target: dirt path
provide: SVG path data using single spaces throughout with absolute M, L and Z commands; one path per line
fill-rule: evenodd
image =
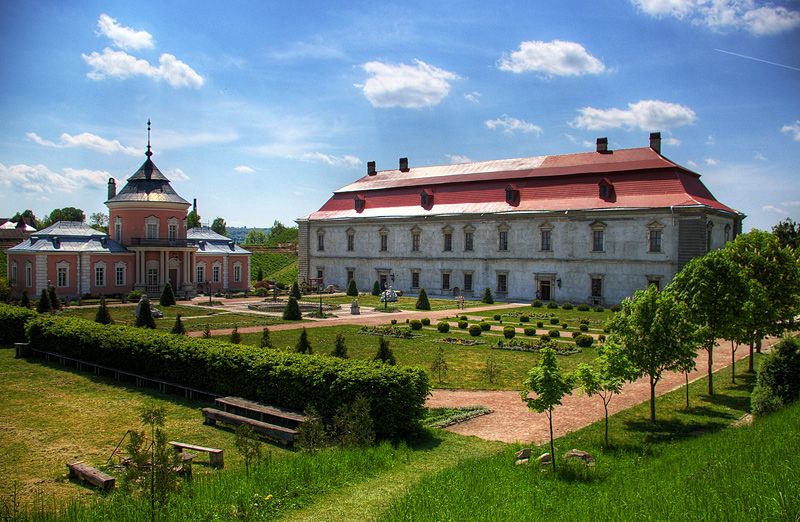
M 538 445 L 549 440 L 549 425 L 546 415 L 533 412 L 522 401 L 518 391 L 460 390 L 435 389 L 425 404 L 429 407 L 448 407 L 480 405 L 493 409 L 493 413 L 446 428 L 455 433 L 510 443 L 517 442 L 531 442 Z M 560 437 L 604 418 L 603 404 L 596 396 L 591 398 L 574 391 L 572 396 L 565 397 L 561 405 L 553 411 L 558 421 L 554 425 L 554 436 Z M 649 400 L 649 383 L 646 377 L 624 385 L 621 393 L 613 398 L 609 405 L 609 415 Z M 663 375 L 656 388 L 657 395 L 662 395 L 685 385 L 684 374 L 671 372 Z M 730 365 L 730 342 L 724 342 L 715 349 L 713 371 L 717 371 Z M 707 353 L 702 350 L 697 359 L 697 368 L 688 376 L 692 382 L 707 375 Z M 743 345 L 736 352 L 737 360 L 745 359 L 749 353 L 748 348 Z M 778 337 L 764 340 L 764 348 L 778 342 Z

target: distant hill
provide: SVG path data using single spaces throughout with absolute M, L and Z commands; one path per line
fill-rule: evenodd
M 243 243 L 249 231 L 255 230 L 258 231 L 262 231 L 266 234 L 269 235 L 272 227 L 235 227 L 227 226 L 226 230 L 228 237 L 232 239 L 237 243 Z

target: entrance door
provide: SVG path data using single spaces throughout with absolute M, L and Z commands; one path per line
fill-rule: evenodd
M 169 271 L 169 278 L 170 284 L 175 292 L 178 288 L 178 269 L 176 268 L 170 268 Z
M 540 300 L 547 301 L 551 300 L 551 285 L 550 280 L 540 280 L 539 284 L 539 288 Z

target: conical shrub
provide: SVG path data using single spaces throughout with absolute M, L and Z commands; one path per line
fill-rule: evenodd
M 419 294 L 418 299 L 416 303 L 415 308 L 419 310 L 430 310 L 431 308 L 425 289 L 421 287 Z

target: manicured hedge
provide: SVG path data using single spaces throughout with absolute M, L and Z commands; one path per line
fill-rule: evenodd
M 11 344 L 17 342 L 23 342 L 26 340 L 25 331 L 25 326 L 26 322 L 40 315 L 33 310 L 18 306 L 9 305 L 0 303 L 0 344 Z
M 312 404 L 323 417 L 333 417 L 339 405 L 352 403 L 358 395 L 369 398 L 376 433 L 381 437 L 393 438 L 409 434 L 418 428 L 425 412 L 424 403 L 430 389 L 430 383 L 424 369 L 390 366 L 369 361 L 290 353 L 208 339 L 190 338 L 154 331 L 122 326 L 106 326 L 77 318 L 41 317 L 28 323 L 27 333 L 33 347 L 152 377 L 166 380 L 226 395 L 235 395 L 278 406 L 301 410 Z

